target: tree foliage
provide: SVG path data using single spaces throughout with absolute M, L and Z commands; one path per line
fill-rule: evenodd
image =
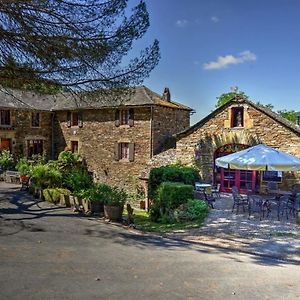
M 124 87 L 139 84 L 157 64 L 160 56 L 158 41 L 156 40 L 148 47 L 141 51 L 139 55 L 125 63 L 125 59 L 132 48 L 134 41 L 142 37 L 149 27 L 149 17 L 144 0 L 134 7 L 130 16 L 126 16 L 127 0 L 79 0 L 75 1 L 65 0 L 0 0 L 0 68 L 1 82 L 9 85 L 9 82 L 16 81 L 20 86 L 39 80 L 73 90 L 93 90 Z
M 277 113 L 281 115 L 281 116 L 294 123 L 298 122 L 297 121 L 297 118 L 296 111 L 292 110 L 279 110 Z
M 228 102 L 232 100 L 237 96 L 246 99 L 248 99 L 248 97 L 244 92 L 240 91 L 238 92 L 232 92 L 224 93 L 218 97 L 217 98 L 217 102 L 215 106 L 217 108 L 221 106 L 222 106 Z

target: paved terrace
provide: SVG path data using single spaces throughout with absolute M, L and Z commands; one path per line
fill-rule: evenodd
M 232 212 L 233 199 L 231 194 L 227 193 L 221 193 L 221 198 L 216 200 L 215 208 L 211 209 L 208 217 L 202 227 L 184 231 L 179 231 L 167 234 L 170 237 L 202 243 L 208 243 L 212 245 L 217 245 L 226 248 L 235 248 L 247 252 L 253 252 L 264 255 L 276 256 L 283 258 L 293 258 L 300 261 L 300 225 L 296 224 L 295 217 L 291 216 L 287 220 L 285 216 L 281 216 L 279 222 L 277 218 L 277 211 L 275 205 L 273 204 L 271 213 L 260 221 L 259 214 L 248 216 L 248 211 L 243 212 L 241 206 L 237 215 L 236 210 Z

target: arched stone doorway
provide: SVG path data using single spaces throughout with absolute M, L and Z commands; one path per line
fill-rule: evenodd
M 220 183 L 222 192 L 231 192 L 232 186 L 237 186 L 242 193 L 248 191 L 246 190 L 252 188 L 250 189 L 254 190 L 256 185 L 257 171 L 237 170 L 233 170 L 221 168 L 215 165 L 215 159 L 219 157 L 227 155 L 250 147 L 249 145 L 241 144 L 227 144 L 220 147 L 215 151 L 214 158 L 214 180 L 216 184 Z

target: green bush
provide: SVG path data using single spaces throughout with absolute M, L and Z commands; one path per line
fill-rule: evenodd
M 122 189 L 120 189 L 116 187 L 111 187 L 111 190 L 106 192 L 104 202 L 105 205 L 112 206 L 119 206 L 123 207 L 128 197 L 126 192 Z
M 98 184 L 94 184 L 89 188 L 83 191 L 82 196 L 82 198 L 84 198 L 93 202 L 100 202 L 104 203 L 107 196 L 108 195 L 112 192 L 112 188 L 108 185 L 99 183 Z
M 31 165 L 27 160 L 26 158 L 20 158 L 17 163 L 16 168 L 18 171 L 21 177 L 22 176 L 29 176 L 31 173 Z
M 48 188 L 43 190 L 43 195 L 46 201 L 50 202 L 55 204 L 59 202 L 60 198 L 60 194 L 69 195 L 70 195 L 70 191 L 66 189 L 58 188 Z
M 180 182 L 185 184 L 194 185 L 195 182 L 199 180 L 199 175 L 197 169 L 190 167 L 178 165 L 170 165 L 156 168 L 155 168 L 150 171 L 148 186 L 149 199 L 154 199 L 158 188 L 162 182 Z
M 0 165 L 3 171 L 9 170 L 10 169 L 14 166 L 14 162 L 13 157 L 9 150 L 2 150 L 0 154 Z
M 182 183 L 168 182 L 163 182 L 159 187 L 157 191 L 157 195 L 155 201 L 163 211 L 167 210 L 171 210 L 175 209 L 180 206 L 180 205 L 185 203 L 190 199 L 194 197 L 194 189 L 192 185 L 187 185 Z
M 189 199 L 187 203 L 186 204 L 181 206 L 173 212 L 175 217 L 179 222 L 194 221 L 202 222 L 204 220 L 207 215 L 209 210 L 206 202 L 201 200 L 195 199 Z
M 46 188 L 51 188 L 61 186 L 62 180 L 62 175 L 60 171 L 55 169 L 53 169 L 47 165 L 42 164 L 38 164 L 33 166 L 32 165 L 31 178 L 32 183 L 39 187 L 43 189 Z
M 70 170 L 65 175 L 63 182 L 64 186 L 69 189 L 73 192 L 77 193 L 88 189 L 93 186 L 92 185 L 92 181 L 86 170 L 80 169 L 72 169 Z

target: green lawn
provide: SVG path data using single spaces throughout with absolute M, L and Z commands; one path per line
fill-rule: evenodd
M 134 208 L 134 223 L 136 227 L 136 229 L 147 232 L 155 232 L 162 233 L 172 231 L 189 229 L 196 228 L 201 226 L 201 222 L 178 223 L 167 224 L 159 223 L 154 222 L 150 220 L 149 214 L 145 211 Z M 127 211 L 124 211 L 126 216 L 127 215 Z

